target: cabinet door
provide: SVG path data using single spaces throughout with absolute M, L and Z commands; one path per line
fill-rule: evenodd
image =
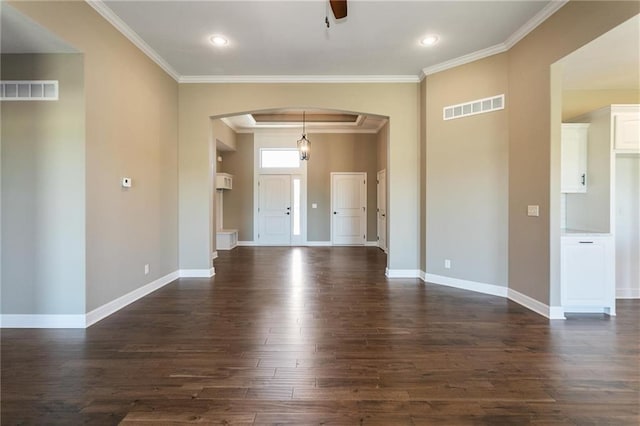
M 621 152 L 640 152 L 640 114 L 632 113 L 622 113 L 614 115 L 614 150 Z
M 566 193 L 584 193 L 587 189 L 587 184 L 586 180 L 587 176 L 587 140 L 588 124 L 562 124 L 561 149 L 561 192 Z
M 591 307 L 610 308 L 613 315 L 615 311 L 614 279 L 612 279 L 613 255 L 610 239 L 602 238 L 575 237 L 577 238 L 562 238 L 561 289 L 562 303 L 564 307 Z

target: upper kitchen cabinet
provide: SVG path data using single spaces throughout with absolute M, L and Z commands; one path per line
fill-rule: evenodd
M 583 193 L 587 191 L 587 148 L 589 123 L 566 123 L 562 124 L 561 135 L 561 193 Z
M 618 106 L 617 110 L 613 110 L 614 130 L 614 151 L 621 153 L 640 153 L 640 107 L 638 106 Z M 634 109 L 637 111 L 632 111 Z

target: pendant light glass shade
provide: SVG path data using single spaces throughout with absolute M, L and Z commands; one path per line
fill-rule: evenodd
M 305 120 L 305 113 L 303 110 L 303 129 L 302 138 L 297 141 L 297 146 L 299 151 L 300 159 L 301 161 L 309 160 L 310 156 L 310 150 L 311 142 L 307 139 L 306 135 Z
M 310 154 L 310 146 L 311 144 L 309 140 L 307 139 L 305 134 L 303 134 L 301 139 L 297 141 L 297 145 L 299 152 L 300 156 L 300 160 L 309 160 Z

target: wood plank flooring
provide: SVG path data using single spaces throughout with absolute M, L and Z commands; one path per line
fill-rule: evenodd
M 130 425 L 185 423 L 218 424 L 377 424 L 389 425 L 448 424 L 639 424 L 640 379 L 639 366 L 640 301 L 618 301 L 618 318 L 590 314 L 552 322 L 506 299 L 403 279 L 386 280 L 384 276 L 385 255 L 376 248 L 238 248 L 221 254 L 215 262 L 217 274 L 213 279 L 180 279 L 85 330 L 3 330 L 1 340 L 1 424 L 121 424 Z

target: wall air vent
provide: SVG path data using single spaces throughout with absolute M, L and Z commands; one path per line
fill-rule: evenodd
M 460 118 L 473 115 L 495 111 L 504 109 L 504 94 L 502 94 L 497 96 L 481 99 L 459 104 L 448 106 L 443 108 L 443 119 L 448 120 Z
M 54 80 L 34 80 L 30 81 L 0 81 L 0 100 L 5 101 L 57 101 L 59 92 L 58 81 Z

